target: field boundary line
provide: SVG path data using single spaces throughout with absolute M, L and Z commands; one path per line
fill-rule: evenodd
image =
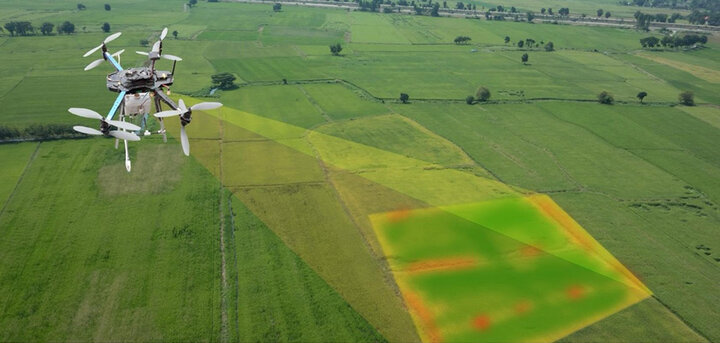
M 322 83 L 333 84 L 340 84 L 345 86 L 352 90 L 360 91 L 363 97 L 369 100 L 384 103 L 387 101 L 394 103 L 400 103 L 399 98 L 392 98 L 375 96 L 369 91 L 348 80 L 337 78 L 319 78 L 317 79 L 309 79 L 287 80 L 287 84 L 280 80 L 248 81 L 237 86 L 240 87 L 268 86 L 283 85 L 322 84 Z M 574 98 L 534 97 L 532 98 L 512 99 L 490 100 L 477 104 L 522 104 L 540 102 L 567 102 L 596 103 L 599 101 L 595 98 Z M 412 98 L 409 103 L 451 103 L 466 104 L 466 99 L 462 98 Z M 671 107 L 677 105 L 677 102 L 645 102 L 641 105 L 650 106 L 667 106 Z M 616 100 L 614 104 L 623 105 L 636 105 L 641 103 L 630 100 Z M 713 103 L 695 103 L 699 106 L 713 106 Z M 178 94 L 191 95 L 190 93 L 184 92 L 178 92 Z
M 0 218 L 1 218 L 8 205 L 11 201 L 16 193 L 27 171 L 32 163 L 35 159 L 40 147 L 43 142 L 38 142 L 35 150 L 26 164 L 12 191 L 8 197 L 0 210 Z
M 669 306 L 654 294 L 650 296 L 657 301 L 675 316 L 689 328 L 708 342 L 713 342 L 706 335 L 695 327 L 689 322 L 685 320 L 685 319 Z
M 220 294 L 221 298 L 221 311 L 220 342 L 228 342 L 228 325 L 227 302 L 226 296 L 228 287 L 227 284 L 226 259 L 225 254 L 225 246 L 224 231 L 225 229 L 224 202 L 223 167 L 222 158 L 223 154 L 222 149 L 222 144 L 220 144 L 219 149 L 219 205 L 220 227 L 220 241 L 221 263 L 221 290 Z M 223 130 L 222 119 L 219 124 L 220 136 L 221 138 L 223 135 Z

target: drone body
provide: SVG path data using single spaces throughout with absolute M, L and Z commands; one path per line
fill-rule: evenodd
M 207 110 L 219 108 L 222 104 L 215 102 L 203 102 L 187 108 L 181 98 L 177 104 L 163 91 L 173 84 L 175 65 L 181 58 L 172 55 L 162 54 L 162 41 L 168 33 L 166 27 L 149 53 L 137 51 L 137 53 L 149 57 L 149 66 L 123 69 L 118 60 L 124 49 L 112 55 L 107 51 L 106 44 L 120 36 L 119 32 L 107 37 L 102 44 L 89 51 L 82 57 L 86 57 L 101 49 L 102 58 L 92 62 L 85 67 L 86 71 L 94 68 L 106 61 L 112 64 L 116 70 L 107 76 L 107 87 L 110 91 L 119 93 L 113 105 L 105 118 L 95 111 L 82 108 L 69 108 L 70 113 L 86 118 L 100 120 L 99 130 L 83 126 L 73 126 L 74 130 L 91 135 L 102 135 L 116 138 L 116 149 L 121 138 L 124 142 L 125 148 L 125 162 L 127 171 L 132 170 L 128 152 L 128 141 L 139 141 L 140 137 L 131 131 L 139 131 L 141 127 L 125 121 L 126 117 L 133 117 L 139 113 L 139 109 L 144 109 L 148 107 L 129 103 L 126 97 L 132 95 L 137 97 L 152 96 L 157 113 L 154 114 L 159 120 L 164 140 L 166 140 L 163 118 L 175 116 L 179 116 L 181 124 L 181 142 L 184 154 L 189 156 L 189 141 L 185 128 L 191 121 L 192 110 Z M 173 61 L 172 71 L 160 71 L 155 69 L 155 62 L 161 58 Z M 166 104 L 171 110 L 162 111 L 162 103 Z M 119 120 L 113 120 L 115 114 L 119 114 Z M 134 106 L 134 110 L 129 109 Z

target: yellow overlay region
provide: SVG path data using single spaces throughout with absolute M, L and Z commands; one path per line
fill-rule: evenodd
M 255 183 L 263 186 L 279 184 L 310 185 L 314 197 L 324 192 L 323 184 L 331 183 L 339 200 L 378 261 L 387 263 L 421 339 L 426 342 L 470 342 L 553 341 L 649 297 L 651 292 L 549 197 L 480 176 L 473 172 L 424 161 L 234 109 L 225 107 L 208 113 L 197 112 L 189 132 L 194 156 L 245 202 L 254 202 L 251 191 L 243 187 Z M 320 272 L 366 318 L 377 310 L 354 298 L 353 285 L 346 285 L 331 264 L 299 251 L 299 255 Z M 251 204 L 250 208 L 271 228 L 292 221 L 291 213 L 269 213 Z M 302 230 L 278 229 L 288 236 L 282 237 L 291 247 L 302 238 Z M 313 250 L 336 249 L 319 240 Z M 380 332 L 391 337 L 392 328 L 379 327 Z M 368 318 L 377 328 L 382 321 Z M 200 101 L 184 98 L 190 105 Z M 250 162 L 261 160 L 262 168 Z

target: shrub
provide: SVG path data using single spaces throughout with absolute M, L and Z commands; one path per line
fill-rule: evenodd
M 480 101 L 486 101 L 490 99 L 491 95 L 490 91 L 486 87 L 480 86 L 482 87 L 479 87 L 476 93 L 477 100 Z
M 681 104 L 688 106 L 693 106 L 695 105 L 694 100 L 694 93 L 691 91 L 685 91 L 679 94 L 679 100 Z
M 610 93 L 606 91 L 602 91 L 599 95 L 598 93 L 598 102 L 602 104 L 605 104 L 610 105 L 614 103 L 614 98 Z

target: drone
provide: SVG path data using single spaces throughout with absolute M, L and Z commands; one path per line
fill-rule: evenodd
M 181 124 L 180 134 L 182 149 L 185 155 L 189 156 L 189 141 L 185 128 L 191 121 L 193 110 L 211 110 L 223 106 L 218 102 L 204 102 L 196 104 L 188 108 L 181 99 L 176 103 L 168 97 L 170 87 L 173 83 L 176 63 L 183 60 L 179 57 L 162 53 L 162 43 L 169 29 L 164 28 L 161 33 L 159 39 L 152 47 L 151 52 L 135 51 L 141 55 L 147 56 L 148 60 L 143 67 L 125 69 L 119 64 L 120 56 L 124 49 L 112 54 L 108 53 L 107 44 L 119 37 L 121 32 L 115 33 L 109 36 L 98 46 L 85 53 L 82 57 L 87 57 L 100 50 L 102 54 L 102 58 L 93 61 L 84 68 L 86 72 L 107 61 L 117 70 L 106 77 L 108 91 L 119 93 L 108 113 L 105 117 L 92 110 L 84 108 L 68 108 L 69 113 L 85 118 L 99 120 L 99 129 L 82 126 L 73 126 L 74 131 L 89 135 L 115 137 L 115 146 L 117 150 L 119 140 L 123 140 L 125 147 L 125 166 L 127 171 L 131 172 L 131 164 L 128 151 L 128 141 L 139 141 L 140 137 L 135 133 L 140 131 L 141 127 L 125 120 L 128 118 L 133 118 L 140 114 L 144 114 L 143 127 L 150 108 L 149 98 L 153 99 L 156 111 L 154 115 L 160 123 L 159 133 L 163 134 L 163 140 L 167 142 L 163 119 L 168 117 L 179 116 Z M 162 58 L 173 62 L 172 71 L 155 70 L 155 62 Z M 162 103 L 166 104 L 171 109 L 162 111 Z M 117 113 L 119 120 L 113 120 Z M 146 130 L 145 135 L 151 134 Z

